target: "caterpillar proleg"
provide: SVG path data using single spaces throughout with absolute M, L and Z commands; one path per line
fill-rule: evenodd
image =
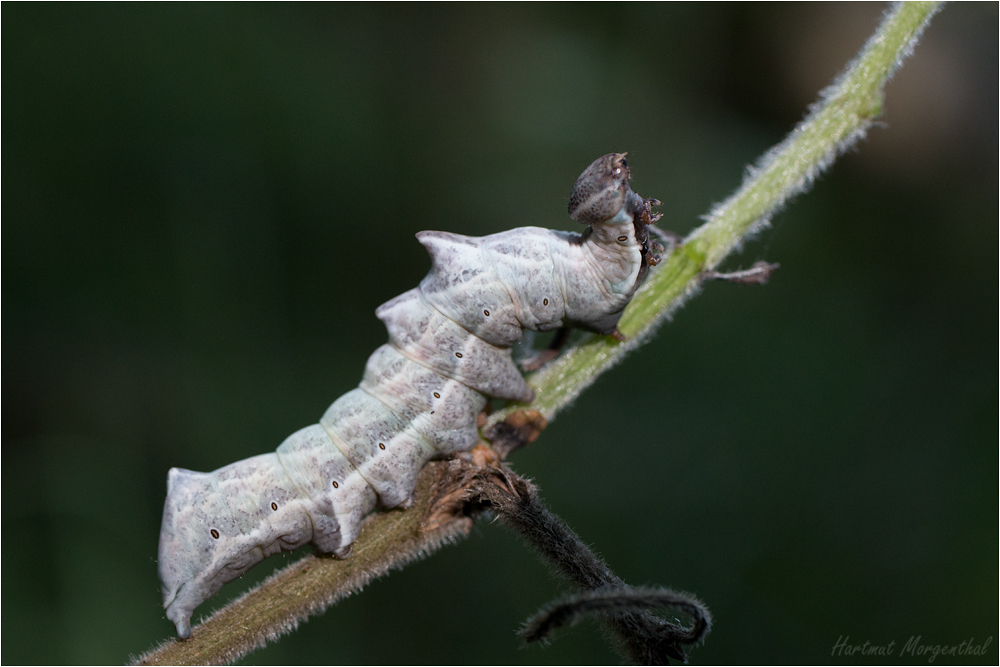
M 268 556 L 312 543 L 318 550 L 347 558 L 363 519 L 377 507 L 405 506 L 413 491 L 419 471 L 428 460 L 473 448 L 479 441 L 477 418 L 490 397 L 530 403 L 534 396 L 511 357 L 511 348 L 527 330 L 546 331 L 572 326 L 601 334 L 617 333 L 617 323 L 655 257 L 647 233 L 653 200 L 645 200 L 631 190 L 626 155 L 610 153 L 596 160 L 576 180 L 568 206 L 571 218 L 588 226 L 581 235 L 528 226 L 479 238 L 429 230 L 416 235 L 431 256 L 432 268 L 419 286 L 380 306 L 375 313 L 387 327 L 390 341 L 370 355 L 360 386 L 336 400 L 317 423 L 292 434 L 274 452 L 239 461 L 207 474 L 175 468 L 170 470 L 159 545 L 158 568 L 166 613 L 183 639 L 189 636 L 192 610 L 222 587 Z

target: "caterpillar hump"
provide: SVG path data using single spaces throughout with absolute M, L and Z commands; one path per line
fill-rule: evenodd
M 476 418 L 490 397 L 529 402 L 534 396 L 511 358 L 511 349 L 526 329 L 542 331 L 572 326 L 602 333 L 612 332 L 646 271 L 645 201 L 629 188 L 629 169 L 623 154 L 607 154 L 590 165 L 575 183 L 568 208 L 572 218 L 590 226 L 580 235 L 526 226 L 480 238 L 429 230 L 416 235 L 431 257 L 432 267 L 419 286 L 382 305 L 375 312 L 388 329 L 389 341 L 370 356 L 360 386 L 336 400 L 317 423 L 292 434 L 274 452 L 239 461 L 207 474 L 175 468 L 170 471 L 159 546 L 158 570 L 166 613 L 182 638 L 189 637 L 191 612 L 222 586 L 268 556 L 312 543 L 318 550 L 346 557 L 360 530 L 361 521 L 377 507 L 403 506 L 414 490 L 419 471 L 428 460 L 473 448 L 479 440 Z

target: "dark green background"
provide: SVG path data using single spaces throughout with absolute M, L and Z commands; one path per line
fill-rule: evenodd
M 374 307 L 417 284 L 430 263 L 412 235 L 425 228 L 479 235 L 528 224 L 573 229 L 564 211 L 570 187 L 584 166 L 605 152 L 628 150 L 637 192 L 664 200 L 665 226 L 683 232 L 739 184 L 743 168 L 782 137 L 875 28 L 880 5 L 515 6 L 29 5 L 3 4 L 3 515 L 2 662 L 119 663 L 173 634 L 162 612 L 154 559 L 168 467 L 209 470 L 272 449 L 359 381 L 366 356 L 386 339 Z M 693 662 L 827 662 L 839 636 L 854 642 L 952 644 L 998 634 L 998 184 L 997 4 L 947 6 L 888 88 L 884 122 L 727 266 L 767 259 L 783 265 L 766 289 L 710 284 L 651 343 L 601 379 L 512 465 L 538 482 L 549 503 L 629 582 L 667 585 L 696 593 L 713 609 L 718 624 Z M 521 649 L 513 633 L 520 621 L 563 589 L 512 534 L 484 520 L 467 540 L 370 586 L 246 662 L 419 663 L 600 663 L 617 661 L 592 622 L 562 632 L 552 647 Z M 291 558 L 271 559 L 198 610 L 205 613 Z M 996 636 L 984 661 L 997 661 Z

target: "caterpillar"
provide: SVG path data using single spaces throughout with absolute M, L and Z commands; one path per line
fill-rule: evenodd
M 239 461 L 206 474 L 173 467 L 169 472 L 158 554 L 158 570 L 166 615 L 182 639 L 190 636 L 190 614 L 197 606 L 264 558 L 311 543 L 319 551 L 347 558 L 365 517 L 377 508 L 408 507 L 420 468 L 429 460 L 473 448 L 480 440 L 476 419 L 490 398 L 529 402 L 535 397 L 512 358 L 511 348 L 527 330 L 546 331 L 573 327 L 601 334 L 618 335 L 617 322 L 658 254 L 649 236 L 656 200 L 644 199 L 631 190 L 629 167 L 624 154 L 611 153 L 596 160 L 576 179 L 569 202 L 569 216 L 588 227 L 580 234 L 527 226 L 479 238 L 437 231 L 423 231 L 416 235 L 431 257 L 432 267 L 419 286 L 381 305 L 375 313 L 388 329 L 389 341 L 369 357 L 360 386 L 337 399 L 317 423 L 293 433 L 274 452 Z

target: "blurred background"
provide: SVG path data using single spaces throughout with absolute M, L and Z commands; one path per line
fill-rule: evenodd
M 366 358 L 387 336 L 373 309 L 419 282 L 430 262 L 412 235 L 426 228 L 480 235 L 525 225 L 574 229 L 564 210 L 574 178 L 598 155 L 627 149 L 637 192 L 663 199 L 664 226 L 684 233 L 740 183 L 744 167 L 783 137 L 874 30 L 884 7 L 875 4 L 578 6 L 66 5 L 12 4 L 3 8 L 3 141 L 2 662 L 7 663 L 120 663 L 174 634 L 161 609 L 155 559 L 167 470 L 172 466 L 207 471 L 274 448 L 359 381 Z M 548 503 L 630 583 L 671 586 L 697 594 L 715 612 L 716 626 L 691 662 L 887 662 L 830 653 L 838 639 L 877 644 L 982 642 L 998 630 L 998 90 L 998 6 L 991 3 L 948 5 L 888 87 L 883 122 L 726 267 L 776 260 L 782 267 L 764 289 L 712 283 L 647 345 L 599 381 L 511 465 L 537 481 Z M 468 539 L 367 587 L 245 663 L 617 663 L 593 622 L 562 631 L 550 648 L 521 648 L 514 632 L 524 618 L 566 589 L 506 529 L 482 520 Z M 197 610 L 205 614 L 299 554 L 270 559 Z M 980 661 L 997 661 L 997 638 Z

